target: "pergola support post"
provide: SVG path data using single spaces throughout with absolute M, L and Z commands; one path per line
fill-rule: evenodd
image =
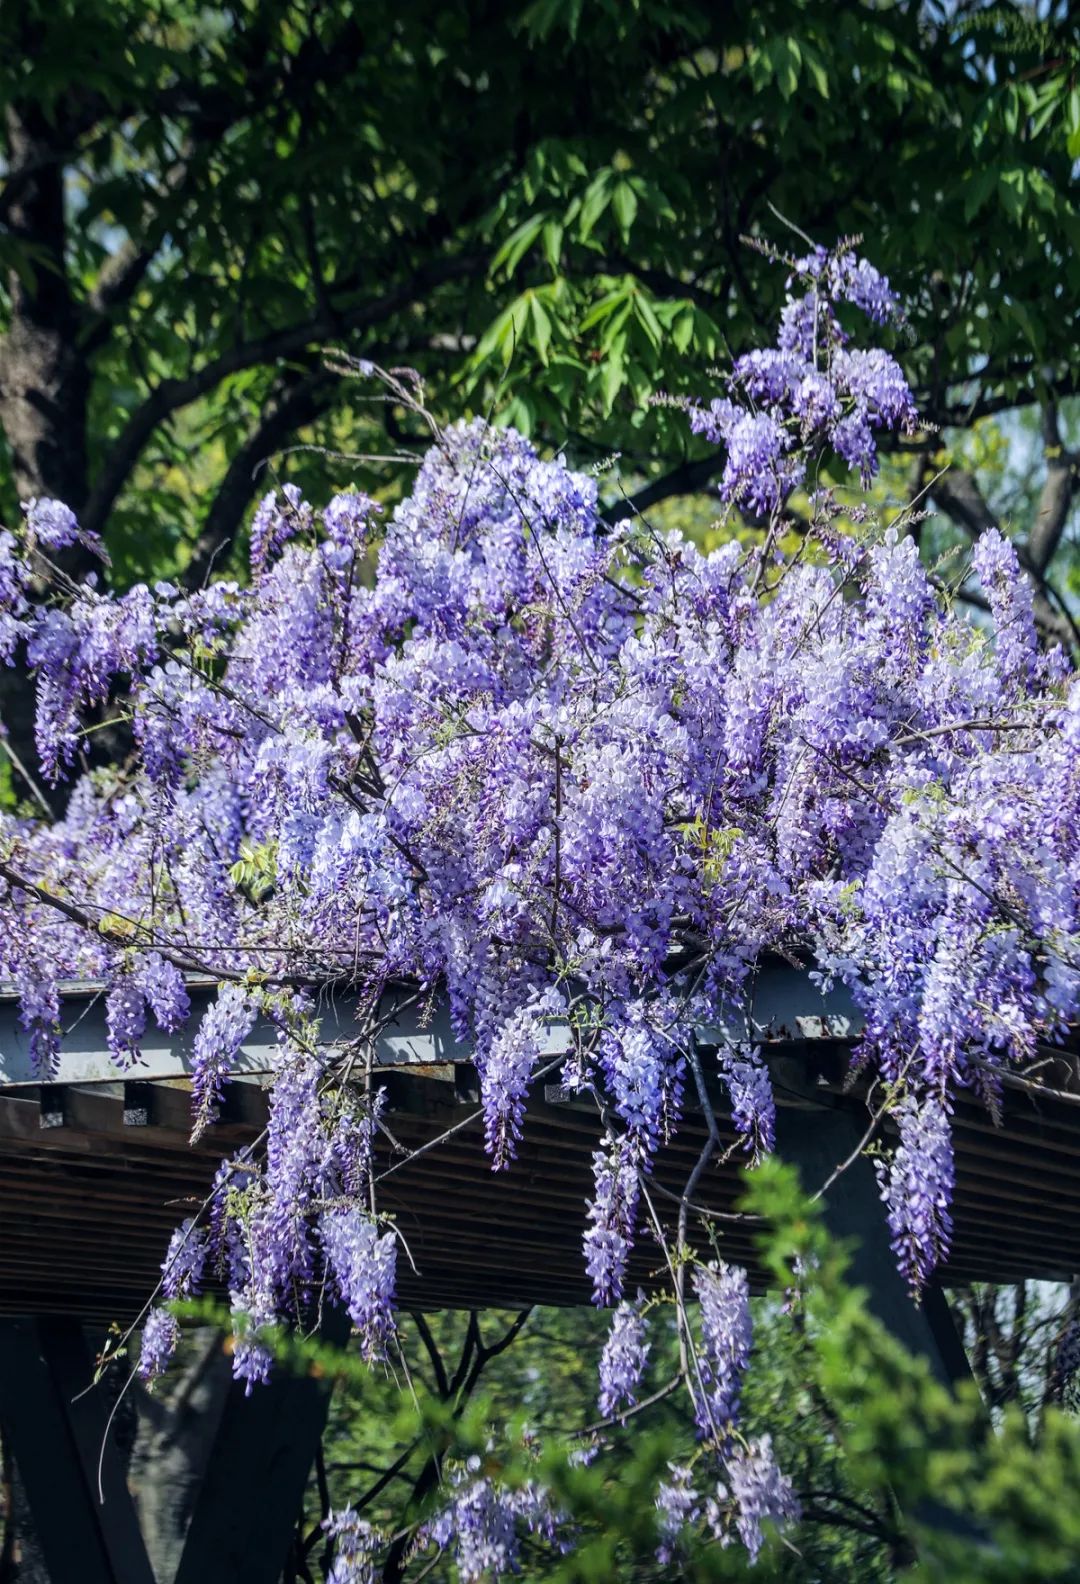
M 155 1584 L 114 1437 L 106 1437 L 106 1412 L 100 1391 L 86 1389 L 92 1377 L 91 1359 L 82 1327 L 73 1320 L 32 1317 L 0 1321 L 0 1417 L 25 1489 L 38 1540 L 52 1584 Z
M 280 1365 L 268 1385 L 254 1388 L 249 1397 L 240 1382 L 233 1382 L 196 1501 L 175 1581 L 181 1584 L 278 1584 L 301 1507 L 303 1494 L 326 1421 L 333 1382 L 292 1373 Z M 338 1308 L 326 1313 L 321 1333 L 324 1340 L 341 1345 L 347 1341 L 350 1328 L 347 1315 Z
M 832 1234 L 851 1243 L 850 1281 L 866 1289 L 869 1309 L 907 1350 L 926 1359 L 938 1380 L 950 1387 L 973 1377 L 943 1291 L 930 1284 L 918 1306 L 912 1299 L 897 1267 L 874 1165 L 864 1152 L 856 1153 L 866 1124 L 851 1108 L 820 1105 L 777 1108 L 777 1148 L 780 1155 L 798 1168 L 805 1189 L 815 1191 L 828 1181 L 839 1165 L 854 1156 L 824 1194 L 825 1222 Z

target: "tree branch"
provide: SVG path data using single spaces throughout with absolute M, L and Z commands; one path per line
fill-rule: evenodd
M 449 1381 L 441 1353 L 423 1313 L 417 1310 L 411 1316 L 423 1343 L 432 1366 L 438 1394 L 444 1401 L 449 1394 Z
M 471 275 L 482 265 L 484 254 L 472 253 L 444 259 L 416 270 L 407 280 L 378 298 L 338 311 L 333 322 L 320 314 L 234 345 L 187 377 L 163 380 L 134 412 L 106 458 L 81 518 L 84 529 L 101 533 L 112 506 L 152 433 L 168 416 L 206 394 L 236 372 L 301 354 L 319 343 L 349 331 L 361 331 L 381 323 L 440 284 Z
M 933 483 L 930 493 L 931 497 L 957 525 L 963 528 L 973 540 L 990 527 L 999 525 L 972 473 L 953 464 Z
M 699 492 L 704 489 L 723 468 L 726 458 L 718 453 L 696 461 L 686 461 L 661 477 L 652 481 L 634 494 L 610 505 L 602 514 L 604 520 L 611 526 L 637 515 L 664 500 L 675 496 Z
M 1043 437 L 1047 474 L 1028 539 L 1028 556 L 1033 568 L 1041 574 L 1045 574 L 1060 543 L 1080 481 L 1080 456 L 1067 450 L 1062 442 L 1057 403 L 1049 403 L 1043 409 Z
M 339 378 L 326 369 L 316 369 L 305 375 L 293 369 L 278 377 L 260 421 L 239 450 L 232 457 L 202 525 L 181 581 L 188 589 L 203 585 L 217 557 L 234 539 L 244 513 L 255 491 L 258 470 L 298 429 L 313 421 L 329 404 Z

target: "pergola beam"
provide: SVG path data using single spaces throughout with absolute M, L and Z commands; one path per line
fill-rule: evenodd
M 28 1036 L 19 1021 L 17 1000 L 11 992 L 0 992 L 0 1089 L 27 1085 L 88 1084 L 175 1079 L 191 1075 L 194 1033 L 200 1016 L 216 994 L 216 987 L 202 980 L 189 983 L 193 1017 L 180 1036 L 165 1035 L 150 1023 L 141 1044 L 141 1062 L 121 1073 L 108 1053 L 103 987 L 85 984 L 63 986 L 64 1028 L 56 1071 L 49 1075 L 38 1074 L 31 1059 Z M 847 991 L 839 985 L 825 995 L 811 981 L 805 970 L 770 962 L 757 971 L 750 993 L 747 1016 L 733 1012 L 699 1031 L 704 1044 L 728 1040 L 760 1043 L 853 1038 L 862 1022 Z M 429 1018 L 414 1005 L 406 1005 L 374 1039 L 373 1064 L 378 1067 L 427 1066 L 470 1062 L 473 1052 L 454 1038 L 445 1002 Z M 238 1054 L 232 1070 L 238 1077 L 264 1075 L 275 1067 L 281 1049 L 277 1028 L 268 1018 L 260 1017 Z M 320 1008 L 322 1040 L 327 1046 L 345 1046 L 359 1037 L 356 997 L 344 995 L 327 999 Z M 568 1049 L 569 1035 L 564 1023 L 549 1021 L 544 1054 L 556 1056 Z

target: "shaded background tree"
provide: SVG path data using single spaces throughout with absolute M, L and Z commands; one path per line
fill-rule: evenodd
M 0 256 L 4 274 L 0 366 L 4 514 L 33 493 L 61 496 L 109 540 L 120 579 L 178 570 L 194 581 L 231 549 L 266 462 L 300 440 L 382 455 L 409 438 L 393 408 L 367 406 L 324 364 L 323 347 L 421 368 L 437 407 L 491 411 L 583 456 L 621 452 L 625 476 L 650 485 L 648 500 L 703 487 L 717 462 L 693 451 L 668 409 L 647 405 L 656 389 L 695 393 L 774 311 L 782 283 L 741 240 L 746 232 L 778 234 L 777 210 L 815 238 L 859 230 L 912 303 L 909 335 L 901 348 L 927 419 L 946 428 L 1033 403 L 1045 404 L 1056 493 L 1029 546 L 1037 570 L 1050 567 L 1076 486 L 1075 457 L 1055 437 L 1055 404 L 1077 387 L 1070 312 L 1080 281 L 1073 164 L 1080 153 L 1080 34 L 1065 14 L 1039 21 L 1025 5 L 827 4 L 805 0 L 730 5 L 539 0 L 535 5 L 298 5 L 278 0 L 208 9 L 190 0 L 27 0 L 0 18 L 0 84 L 4 129 Z M 955 483 L 937 494 L 966 527 L 970 497 Z M 295 454 L 279 464 L 296 474 L 327 463 Z

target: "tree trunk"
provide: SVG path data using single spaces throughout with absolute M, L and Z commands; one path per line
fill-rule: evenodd
M 10 320 L 0 343 L 0 424 L 10 449 L 12 483 L 20 501 L 39 496 L 61 499 L 79 515 L 87 498 L 87 431 L 90 370 L 80 343 L 80 311 L 71 291 L 66 253 L 65 178 L 67 140 L 36 106 L 15 104 L 5 110 L 8 180 L 14 194 L 5 214 L 6 228 L 24 263 L 9 274 Z M 34 692 L 21 665 L 0 671 L 0 721 L 15 758 L 33 774 L 36 769 L 33 726 Z M 91 568 L 87 553 L 76 546 L 62 557 L 67 571 L 78 577 Z M 14 784 L 21 795 L 29 790 L 16 768 Z M 49 797 L 56 811 L 62 809 L 64 796 Z
M 6 111 L 10 179 L 21 179 L 7 214 L 7 229 L 27 263 L 10 274 L 11 323 L 0 343 L 0 420 L 11 451 L 13 480 L 20 500 L 41 494 L 63 500 L 78 514 L 85 501 L 87 489 L 87 408 L 90 370 L 79 346 L 79 312 L 71 293 L 67 270 L 63 146 L 39 109 L 12 105 Z

